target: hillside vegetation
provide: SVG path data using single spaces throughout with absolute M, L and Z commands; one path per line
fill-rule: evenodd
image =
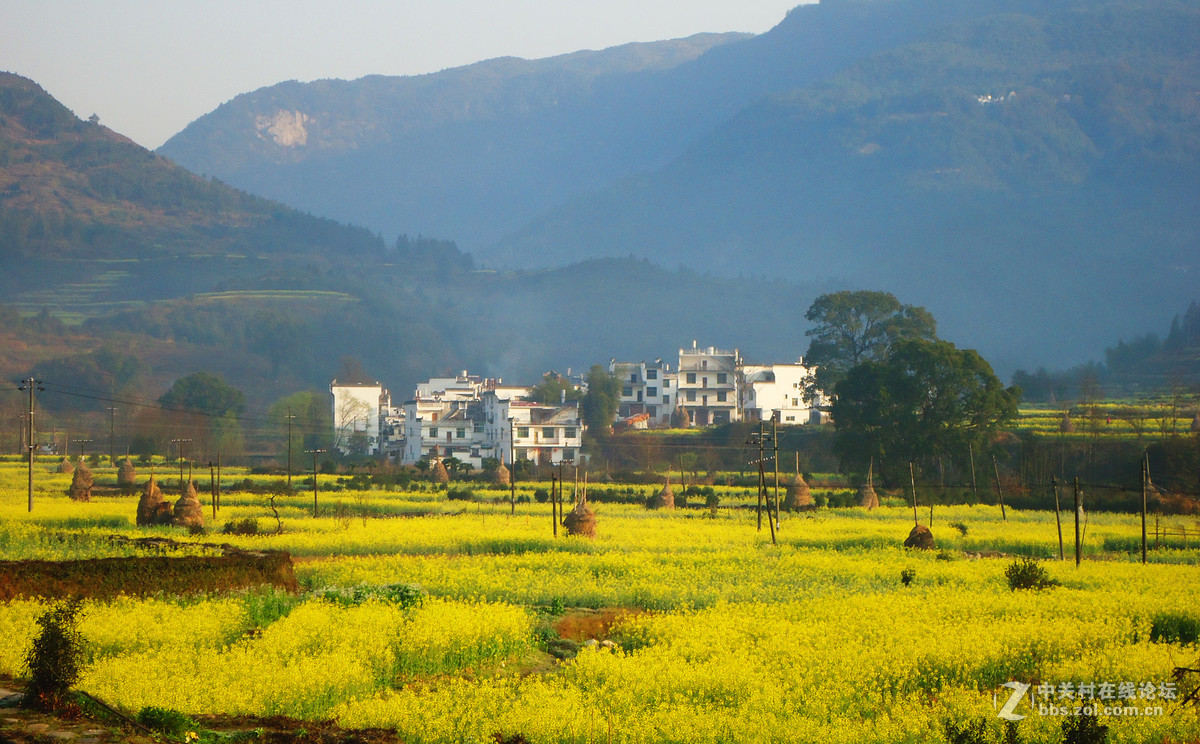
M 382 243 L 367 231 L 308 216 L 189 173 L 92 120 L 81 121 L 29 79 L 0 72 L 0 259 L 37 257 L 41 259 L 125 259 L 202 254 L 303 252 L 308 251 L 360 254 L 380 251 Z

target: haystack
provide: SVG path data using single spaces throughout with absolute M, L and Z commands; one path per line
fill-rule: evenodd
M 1061 420 L 1060 423 L 1059 429 L 1061 433 L 1072 433 L 1076 430 L 1074 424 L 1070 417 L 1070 411 L 1065 411 Z
M 70 474 L 74 472 L 75 469 L 68 457 L 64 457 L 63 459 L 57 467 L 57 472 L 61 474 Z
M 675 509 L 675 500 L 673 490 L 668 476 L 668 478 L 663 488 L 651 502 L 651 507 L 657 509 Z
M 118 487 L 127 492 L 132 492 L 136 487 L 136 483 L 137 473 L 130 459 L 126 457 L 119 467 L 117 478 Z
M 873 487 L 873 461 L 867 475 L 867 480 L 859 489 L 859 501 L 861 506 L 869 510 L 873 509 L 879 506 L 879 499 Z
M 172 515 L 171 508 L 163 499 L 161 491 L 156 483 L 152 474 L 145 486 L 143 493 L 138 504 L 136 521 L 137 525 L 142 526 L 161 524 L 170 524 Z
M 936 548 L 936 543 L 933 537 L 930 529 L 926 526 L 917 524 L 910 532 L 909 536 L 904 542 L 904 547 L 931 550 Z
M 511 482 L 511 475 L 509 469 L 501 462 L 495 472 L 494 476 L 494 480 L 497 485 L 504 486 L 509 486 Z
M 795 511 L 812 505 L 813 501 L 810 488 L 801 474 L 797 474 L 787 485 L 783 508 L 789 511 Z
M 203 510 L 195 489 L 194 481 L 190 477 L 185 492 L 175 504 L 171 524 L 175 526 L 190 527 L 203 527 L 204 523 Z
M 572 510 L 566 516 L 563 521 L 567 534 L 594 538 L 596 530 L 596 518 L 594 513 L 587 505 L 586 500 L 580 500 Z
M 71 485 L 67 492 L 72 500 L 85 502 L 90 501 L 91 493 L 94 481 L 94 477 L 92 472 L 85 463 L 81 460 L 78 465 L 74 470 Z
M 434 462 L 431 471 L 434 482 L 439 483 L 449 483 L 450 479 L 448 471 L 440 459 Z

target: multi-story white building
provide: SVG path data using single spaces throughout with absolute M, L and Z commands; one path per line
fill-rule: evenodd
M 391 409 L 390 395 L 378 381 L 371 383 L 340 383 L 336 379 L 331 382 L 330 388 L 333 398 L 334 447 L 343 454 L 358 452 L 373 455 L 381 452 L 382 432 L 381 424 Z
M 581 442 L 582 428 L 578 404 L 544 405 L 521 400 L 530 393 L 530 388 L 521 386 L 503 386 L 499 380 L 480 380 L 464 374 L 456 378 L 441 378 L 417 387 L 418 396 L 404 404 L 405 437 L 401 455 L 402 464 L 411 464 L 428 457 L 454 457 L 479 469 L 484 459 L 492 457 L 509 464 L 514 456 L 539 462 L 556 462 L 576 459 Z
M 742 365 L 741 409 L 743 417 L 747 420 L 770 421 L 775 416 L 781 425 L 792 425 L 821 423 L 821 409 L 824 401 L 819 399 L 810 403 L 805 400 L 805 390 L 813 375 L 813 368 L 806 367 L 801 360 L 795 363 L 764 365 Z
M 609 371 L 617 377 L 621 384 L 621 395 L 617 415 L 618 419 L 626 419 L 644 414 L 648 415 L 650 426 L 669 425 L 671 413 L 676 405 L 677 379 L 669 364 L 657 359 L 652 362 L 618 362 L 614 359 L 609 362 Z
M 487 438 L 491 456 L 507 463 L 523 459 L 542 464 L 578 460 L 583 428 L 578 402 L 569 401 L 561 405 L 548 405 L 515 399 L 503 400 L 494 396 L 485 395 L 483 401 L 487 419 Z
M 740 420 L 739 406 L 741 358 L 738 350 L 726 351 L 714 347 L 698 348 L 694 340 L 692 349 L 680 349 L 677 377 L 677 401 L 687 411 L 694 427 L 729 423 Z

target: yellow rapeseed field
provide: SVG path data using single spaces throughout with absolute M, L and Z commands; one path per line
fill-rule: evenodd
M 1049 709 L 1098 706 L 1112 742 L 1200 742 L 1198 710 L 1177 704 L 1188 682 L 1171 685 L 1175 666 L 1196 666 L 1200 651 L 1191 640 L 1162 636 L 1161 617 L 1200 620 L 1200 551 L 1194 543 L 1152 550 L 1147 566 L 1136 552 L 1141 525 L 1135 515 L 1086 514 L 1082 566 L 1059 561 L 1054 513 L 1009 511 L 1007 521 L 991 506 L 937 507 L 932 528 L 939 550 L 911 551 L 899 546 L 914 522 L 911 508 L 821 510 L 783 517 L 776 546 L 747 509 L 652 511 L 634 505 L 594 504 L 599 532 L 595 541 L 552 536 L 549 505 L 522 503 L 512 517 L 507 504 L 451 502 L 438 490 L 334 492 L 322 497 L 346 505 L 345 514 L 313 518 L 303 495 L 283 498 L 281 534 L 193 536 L 174 528 L 138 529 L 132 522 L 137 497 L 104 497 L 82 505 L 65 499 L 65 478 L 43 472 L 33 514 L 27 512 L 16 465 L 0 465 L 0 558 L 84 558 L 139 552 L 109 537 L 159 535 L 186 542 L 221 542 L 291 551 L 305 593 L 297 598 L 264 591 L 194 598 L 131 598 L 85 603 L 81 631 L 89 647 L 82 689 L 133 712 L 149 704 L 189 713 L 274 714 L 395 728 L 402 742 L 482 742 L 519 733 L 532 742 L 944 742 L 956 727 L 977 725 L 977 741 L 1061 742 L 1064 718 Z M 584 645 L 573 659 L 548 656 L 562 607 L 631 609 L 600 637 L 616 645 Z M 18 675 L 44 601 L 16 600 L 0 606 L 0 673 Z M 276 527 L 260 494 L 228 493 L 216 524 L 253 517 L 268 532 Z M 1004 572 L 1017 556 L 1035 558 L 1057 584 L 1040 590 L 1011 590 Z M 412 604 L 390 600 L 384 587 L 416 584 L 425 598 Z M 1013 705 L 1011 724 L 1000 717 L 1016 687 L 1030 685 Z M 1163 520 L 1194 531 L 1195 518 Z M 1070 559 L 1074 525 L 1063 525 Z

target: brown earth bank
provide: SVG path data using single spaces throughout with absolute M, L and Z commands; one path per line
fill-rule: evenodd
M 261 586 L 272 586 L 291 592 L 299 591 L 290 554 L 280 551 L 253 553 L 239 552 L 218 556 L 158 556 L 107 558 L 65 561 L 0 561 L 0 601 L 33 597 L 110 599 L 120 595 L 141 596 L 160 594 L 180 595 L 225 592 Z
M 56 713 L 47 713 L 4 701 L 24 686 L 17 681 L 0 676 L 0 744 L 61 744 L 73 742 L 80 744 L 160 744 L 177 740 L 172 737 L 143 727 L 132 717 L 115 710 L 107 710 L 99 704 L 91 705 L 88 698 L 80 697 L 81 705 Z M 301 721 L 284 717 L 222 716 L 193 716 L 201 742 L 214 740 L 260 744 L 395 744 L 400 741 L 393 729 L 344 729 L 329 721 Z

